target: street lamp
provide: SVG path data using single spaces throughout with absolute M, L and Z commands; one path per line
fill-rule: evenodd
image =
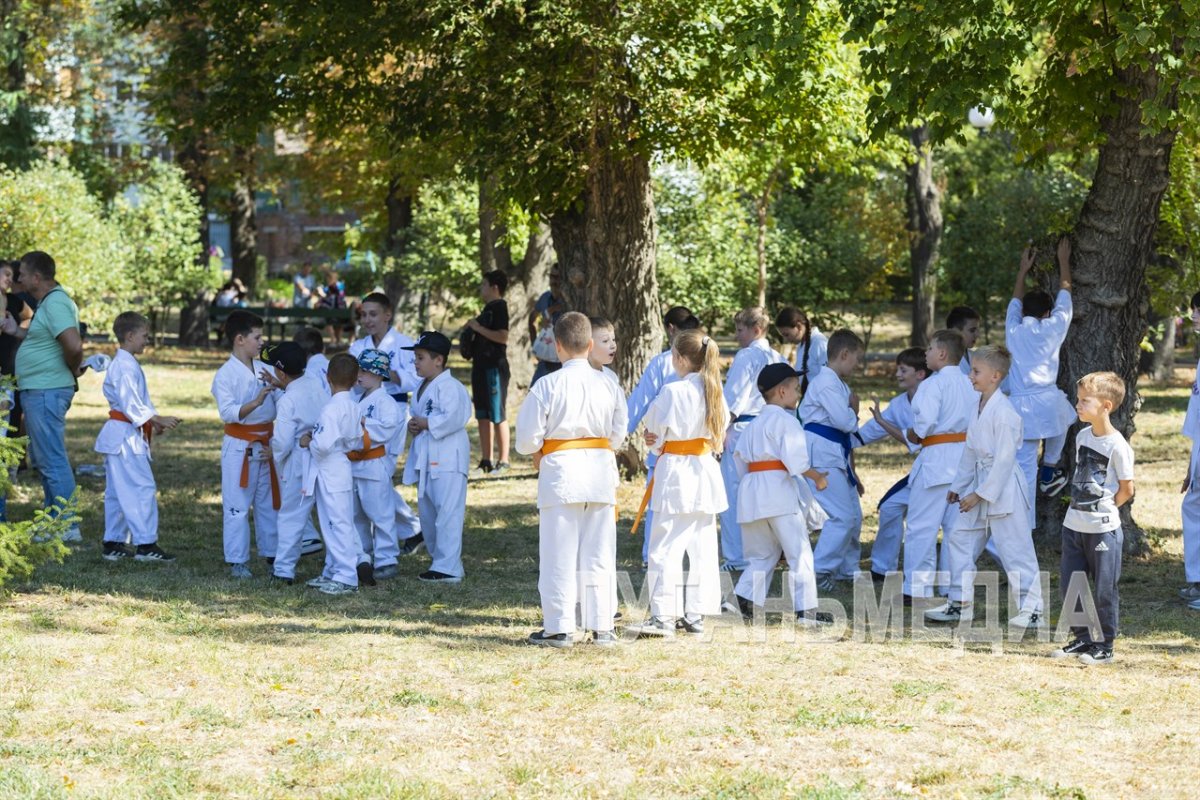
M 977 106 L 970 109 L 968 116 L 970 124 L 982 133 L 987 131 L 995 122 L 995 115 L 991 107 Z

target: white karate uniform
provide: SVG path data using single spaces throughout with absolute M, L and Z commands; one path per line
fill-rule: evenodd
M 962 499 L 974 491 L 982 501 L 968 512 L 962 513 L 954 530 L 948 534 L 950 581 L 950 600 L 972 603 L 977 559 L 989 539 L 994 542 L 1009 575 L 1010 585 L 1017 587 L 1020 610 L 1041 613 L 1042 603 L 1038 564 L 1026 511 L 1031 504 L 1031 490 L 1016 461 L 1016 453 L 1022 438 L 1022 420 L 1004 393 L 996 391 L 981 412 L 977 406 L 951 489 Z
M 529 455 L 540 451 L 546 439 L 608 438 L 612 450 L 592 449 L 562 450 L 545 456 L 541 462 L 538 483 L 539 531 L 539 584 L 546 634 L 573 633 L 577 600 L 582 607 L 583 627 L 600 633 L 613 630 L 613 583 L 615 579 L 616 491 L 619 480 L 614 453 L 626 436 L 627 420 L 625 402 L 618 387 L 590 366 L 585 357 L 566 361 L 560 369 L 541 378 L 530 390 L 517 416 L 515 444 L 518 452 Z
M 1200 364 L 1198 364 L 1196 376 L 1193 383 L 1182 430 L 1183 435 L 1192 440 L 1192 446 L 1189 466 L 1191 481 L 1185 493 L 1182 505 L 1182 526 L 1184 553 L 1185 580 L 1190 583 L 1200 582 Z
M 764 406 L 764 401 L 757 387 L 757 377 L 765 366 L 776 363 L 784 363 L 783 357 L 773 349 L 764 337 L 753 341 L 737 352 L 727 373 L 723 393 L 731 415 L 742 420 L 733 422 L 726 432 L 721 470 L 729 508 L 719 516 L 721 554 L 731 566 L 738 569 L 744 568 L 746 561 L 743 555 L 741 534 L 736 512 L 739 477 L 732 457 L 739 435 Z
M 959 363 L 961 371 L 969 378 L 971 370 L 971 351 L 967 349 Z
M 259 556 L 271 558 L 275 557 L 277 542 L 277 512 L 273 505 L 268 455 L 263 445 L 225 435 L 222 442 L 221 459 L 224 558 L 228 564 L 246 564 L 250 557 L 250 514 L 253 509 L 256 544 Z M 255 400 L 263 385 L 257 375 L 268 367 L 256 358 L 249 369 L 232 355 L 216 372 L 211 387 L 222 423 L 261 424 L 272 423 L 276 416 L 275 392 L 268 395 L 262 404 L 243 419 L 237 417 L 240 407 Z M 246 451 L 250 452 L 248 485 L 244 488 L 239 485 Z
M 918 454 L 910 475 L 910 495 L 908 513 L 908 528 L 904 546 L 904 592 L 915 597 L 931 596 L 933 589 L 933 579 L 937 562 L 938 532 L 941 528 L 944 544 L 957 524 L 960 514 L 957 506 L 947 503 L 947 497 L 965 446 L 962 442 L 923 446 Z M 922 438 L 936 434 L 965 433 L 973 417 L 979 396 L 956 364 L 944 367 L 920 383 L 912 401 L 914 419 L 913 430 Z
M 1022 300 L 1011 299 L 1007 308 L 1005 344 L 1012 355 L 1011 368 L 1006 380 L 1006 390 L 1015 409 L 1022 419 L 1025 437 L 1018 455 L 1018 461 L 1036 498 L 1038 454 L 1039 443 L 1045 439 L 1043 463 L 1054 464 L 1060 461 L 1068 430 L 1076 418 L 1074 408 L 1057 384 L 1059 369 L 1059 356 L 1073 316 L 1072 298 L 1068 290 L 1059 290 L 1051 316 L 1045 319 L 1022 316 Z M 1028 512 L 1031 527 L 1035 525 L 1035 508 L 1032 502 Z
M 901 547 L 905 536 L 905 519 L 908 509 L 910 494 L 909 477 L 907 474 L 878 504 L 879 527 L 871 551 L 871 568 L 873 572 L 884 575 L 897 569 Z M 881 413 L 885 420 L 906 432 L 913 427 L 914 420 L 911 401 L 907 393 L 901 393 L 891 399 Z M 855 447 L 863 446 L 891 438 L 886 429 L 872 418 L 860 427 Z M 921 446 L 905 441 L 909 453 L 915 455 Z
M 654 511 L 653 524 L 648 537 L 650 543 L 647 578 L 650 588 L 650 614 L 655 617 L 675 619 L 685 615 L 691 619 L 720 613 L 721 597 L 716 515 L 728 508 L 720 468 L 712 454 L 700 456 L 663 454 L 658 456 L 656 474 L 649 506 Z M 645 415 L 646 430 L 659 437 L 653 449 L 659 455 L 667 442 L 709 438 L 707 407 L 703 378 L 699 373 L 691 373 L 681 380 L 665 385 Z M 719 419 L 726 420 L 729 413 L 722 400 Z M 685 554 L 689 562 L 689 573 L 685 578 L 683 563 Z
M 145 376 L 135 356 L 122 349 L 118 349 L 105 374 L 102 390 L 109 407 L 124 414 L 131 422 L 108 419 L 104 423 L 95 442 L 94 451 L 105 456 L 106 485 L 104 499 L 105 528 L 104 541 L 142 545 L 154 544 L 158 538 L 158 508 L 155 482 L 151 467 L 151 450 L 143 435 L 142 425 L 158 414 L 149 397 Z
M 363 429 L 358 404 L 349 391 L 335 393 L 322 409 L 315 426 L 309 446 L 311 457 L 304 476 L 304 492 L 315 493 L 318 514 L 325 537 L 326 556 L 322 577 L 352 586 L 358 586 L 356 566 L 359 544 L 354 525 L 353 504 L 354 485 L 352 466 L 346 454 L 363 446 Z
M 814 566 L 818 575 L 827 575 L 837 579 L 853 579 L 858 570 L 861 557 L 860 537 L 863 517 L 859 495 L 849 467 L 848 457 L 841 444 L 825 438 L 810 430 L 805 430 L 810 463 L 815 470 L 827 472 L 828 487 L 819 495 L 819 502 L 830 517 L 821 531 L 814 554 Z M 850 406 L 850 389 L 834 370 L 826 366 L 812 378 L 799 408 L 799 415 L 805 425 L 818 424 L 833 428 L 851 437 L 858 429 L 858 416 Z
M 277 414 L 270 444 L 281 486 L 281 507 L 278 513 L 278 544 L 273 571 L 275 575 L 284 578 L 294 578 L 296 565 L 300 557 L 302 542 L 316 537 L 312 522 L 315 497 L 303 491 L 305 469 L 311 457 L 309 451 L 298 444 L 302 436 L 313 431 L 321 410 L 329 400 L 317 373 L 306 368 L 305 374 L 290 383 L 283 392 L 276 405 Z
M 398 447 L 403 438 L 400 410 L 391 396 L 380 388 L 362 396 L 358 401 L 359 413 L 372 447 L 383 446 L 386 453 L 380 458 L 351 462 L 354 481 L 354 522 L 359 544 L 358 563 L 372 563 L 375 568 L 397 564 L 399 552 L 395 502 L 397 495 L 392 480 L 399 454 Z
M 793 365 L 797 372 L 802 374 L 801 379 L 803 383 L 803 374 L 807 374 L 810 382 L 828 362 L 827 352 L 828 346 L 828 337 L 814 327 L 811 331 L 807 360 L 804 359 L 804 343 L 797 344 L 793 358 Z
M 329 359 L 322 353 L 317 353 L 309 357 L 305 369 L 305 374 L 313 376 L 317 378 L 322 388 L 327 399 L 331 396 L 331 390 L 329 385 L 327 376 L 329 364 Z
M 679 379 L 673 367 L 673 350 L 667 349 L 652 358 L 627 400 L 628 434 L 633 435 L 650 406 L 664 386 Z M 644 518 L 642 557 L 643 562 L 648 562 L 649 548 L 649 535 L 653 522 L 653 510 L 647 509 Z M 657 457 L 652 449 L 647 452 L 645 461 L 647 472 L 646 480 L 647 484 L 654 478 Z
M 377 349 L 389 354 L 391 360 L 390 367 L 400 377 L 400 384 L 386 379 L 381 386 L 397 403 L 400 420 L 400 431 L 396 449 L 397 453 L 403 452 L 407 445 L 407 424 L 409 416 L 408 404 L 412 393 L 421 385 L 421 379 L 415 372 L 413 351 L 402 349 L 413 345 L 412 340 L 392 327 L 382 338 L 379 344 L 375 344 L 373 337 L 368 335 L 354 341 L 348 348 L 348 353 L 356 358 L 367 348 Z M 412 510 L 397 489 L 394 493 L 394 504 L 396 515 L 395 526 L 398 538 L 401 542 L 421 532 L 418 516 Z
M 743 542 L 748 563 L 735 588 L 737 595 L 762 606 L 781 553 L 787 559 L 794 609 L 798 611 L 813 609 L 817 604 L 817 589 L 813 555 L 809 539 L 809 531 L 821 529 L 829 520 L 802 474 L 810 468 L 808 437 L 794 415 L 780 406 L 767 405 L 743 431 L 732 459 L 741 477 L 736 514 L 742 526 Z M 748 463 L 780 459 L 788 469 L 749 472 Z
M 446 369 L 417 392 L 414 403 L 415 414 L 427 418 L 429 427 L 413 438 L 403 475 L 404 483 L 418 485 L 418 506 L 425 545 L 431 556 L 430 570 L 462 578 L 464 573 L 461 555 L 470 453 L 470 446 L 466 427 L 472 417 L 473 409 L 471 398 L 465 387 Z

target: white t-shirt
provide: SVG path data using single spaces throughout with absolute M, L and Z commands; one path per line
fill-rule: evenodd
M 1132 448 L 1118 431 L 1103 437 L 1095 435 L 1090 426 L 1079 431 L 1076 440 L 1076 461 L 1070 486 L 1071 502 L 1063 523 L 1064 527 L 1082 533 L 1101 533 L 1116 530 L 1122 526 L 1114 498 L 1121 480 L 1134 480 L 1134 454 Z

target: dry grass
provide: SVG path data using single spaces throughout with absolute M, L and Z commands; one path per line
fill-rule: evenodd
M 857 798 L 909 796 L 1066 797 L 1180 797 L 1193 795 L 1194 709 L 1200 704 L 1199 617 L 1173 598 L 1181 577 L 1177 489 L 1188 447 L 1177 434 L 1187 384 L 1148 390 L 1140 424 L 1137 517 L 1155 539 L 1152 556 L 1128 563 L 1123 585 L 1125 633 L 1116 665 L 1093 670 L 1049 660 L 1047 643 L 966 644 L 938 634 L 887 641 L 818 641 L 769 623 L 751 634 L 727 618 L 708 641 L 636 642 L 609 653 L 586 647 L 558 653 L 520 643 L 539 624 L 533 474 L 523 466 L 510 478 L 472 484 L 467 520 L 466 581 L 461 587 L 428 586 L 412 578 L 427 562 L 413 558 L 399 580 L 347 599 L 225 578 L 221 561 L 217 458 L 220 433 L 207 387 L 218 358 L 202 352 L 168 352 L 148 359 L 151 388 L 161 410 L 184 417 L 185 426 L 156 445 L 164 546 L 182 556 L 175 565 L 108 564 L 99 558 L 102 480 L 82 478 L 85 544 L 62 565 L 46 568 L 0 606 L 0 798 L 626 796 Z M 96 378 L 88 377 L 72 411 L 71 445 L 77 463 L 99 463 L 89 446 L 104 414 Z M 903 457 L 886 447 L 863 459 L 869 498 L 877 497 L 903 470 Z M 621 564 L 641 583 L 639 540 L 621 535 Z M 627 532 L 640 486 L 622 489 L 622 530 Z M 36 493 L 26 481 L 9 509 L 27 514 Z M 863 394 L 887 392 L 886 381 L 870 376 Z M 1057 569 L 1053 547 L 1045 547 L 1042 567 Z M 301 564 L 302 578 L 316 572 L 310 558 Z

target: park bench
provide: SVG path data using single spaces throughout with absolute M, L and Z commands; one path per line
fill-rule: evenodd
M 256 314 L 264 320 L 264 338 L 270 340 L 287 338 L 288 326 L 311 326 L 322 328 L 328 325 L 351 324 L 355 323 L 354 310 L 350 307 L 334 309 L 328 308 L 280 307 L 263 306 L 235 307 L 214 307 L 210 308 L 208 316 L 210 329 L 219 344 L 224 323 L 232 312 L 242 310 Z M 276 335 L 272 335 L 273 329 Z

